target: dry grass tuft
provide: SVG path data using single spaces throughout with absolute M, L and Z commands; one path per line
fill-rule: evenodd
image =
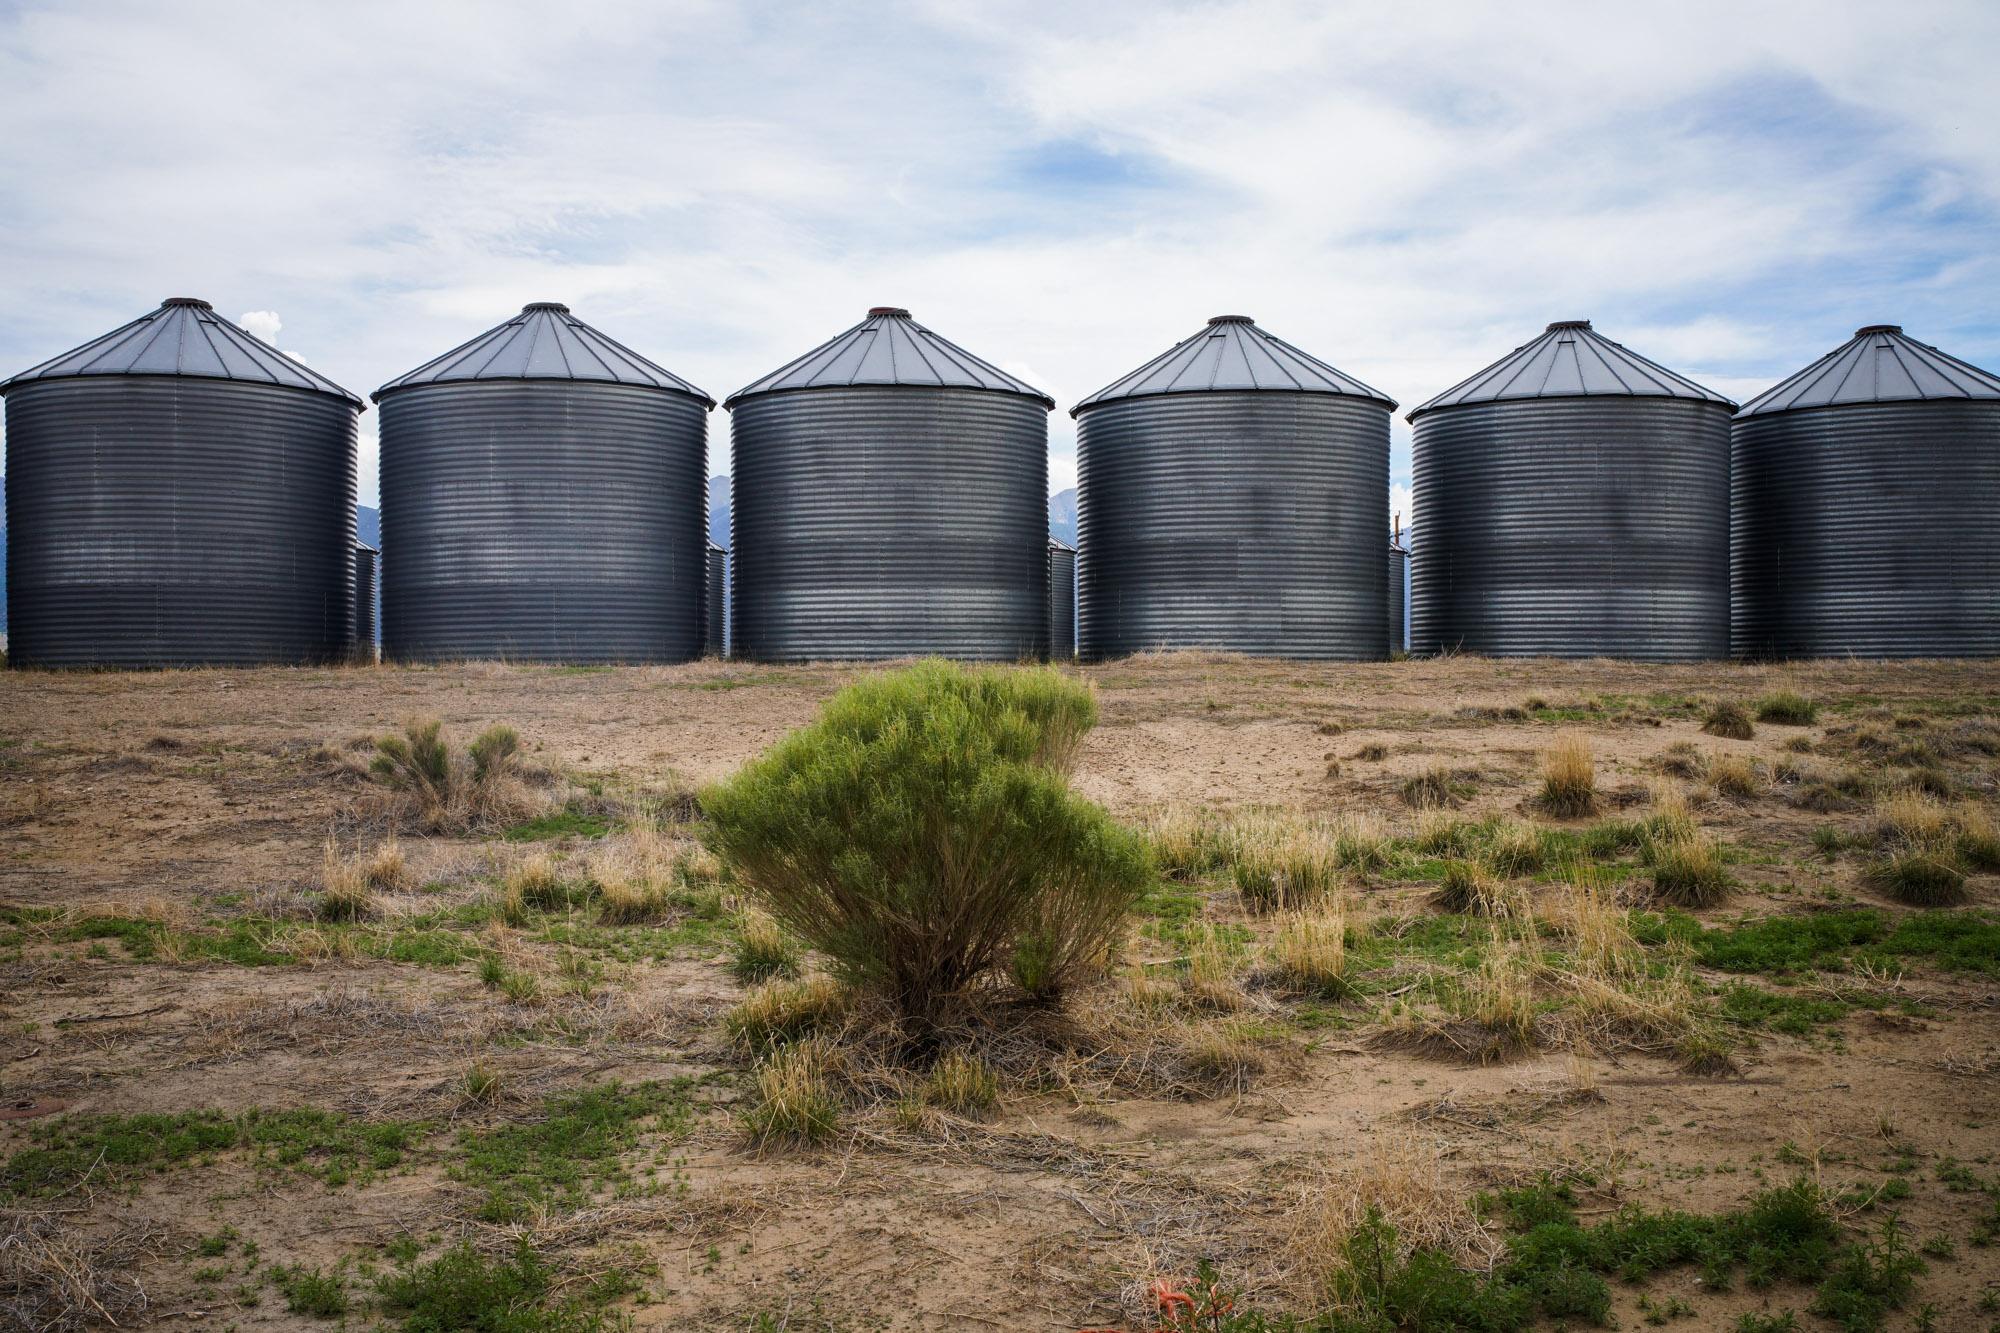
M 355 921 L 369 918 L 379 914 L 379 904 L 371 888 L 366 861 L 342 858 L 333 839 L 328 839 L 324 847 L 319 898 L 314 908 L 315 915 L 326 921 Z
M 1539 798 L 1540 805 L 1558 817 L 1571 818 L 1590 815 L 1596 807 L 1594 760 L 1588 740 L 1578 732 L 1562 734 L 1542 756 L 1543 783 Z
M 1187 1000 L 1196 1007 L 1218 1011 L 1236 1011 L 1246 1004 L 1240 974 L 1241 958 L 1232 941 L 1221 929 L 1210 923 L 1202 923 L 1188 929 L 1183 980 Z
M 1147 821 L 1146 828 L 1161 874 L 1182 881 L 1199 879 L 1227 863 L 1231 855 L 1232 841 L 1228 825 L 1205 806 L 1173 805 L 1159 812 Z
M 374 848 L 364 863 L 363 874 L 366 882 L 371 888 L 386 892 L 398 892 L 411 888 L 413 879 L 408 868 L 406 855 L 399 841 L 392 834 Z
M 925 1105 L 969 1119 L 983 1119 L 997 1109 L 1000 1099 L 1000 1081 L 994 1070 L 976 1054 L 960 1050 L 947 1052 L 933 1067 L 922 1084 L 921 1099 Z
M 741 914 L 738 924 L 738 937 L 731 965 L 732 974 L 745 981 L 761 981 L 772 977 L 794 975 L 799 969 L 800 950 L 775 919 L 760 909 L 748 908 Z
M 1711 707 L 1701 729 L 1704 733 L 1722 738 L 1746 740 L 1754 738 L 1755 728 L 1749 713 L 1740 705 L 1733 702 L 1720 702 Z
M 1344 909 L 1336 905 L 1289 913 L 1282 923 L 1269 952 L 1270 969 L 1281 983 L 1293 989 L 1329 998 L 1342 998 L 1352 993 L 1353 986 L 1346 973 L 1346 917 Z
M 1217 1023 L 1189 1027 L 1180 1032 L 1178 1042 L 1182 1068 L 1187 1078 L 1200 1090 L 1211 1095 L 1241 1094 L 1248 1091 L 1255 1079 L 1266 1067 L 1264 1056 L 1245 1031 L 1234 1023 Z
M 1523 905 L 1511 891 L 1508 884 L 1494 875 L 1482 860 L 1448 860 L 1438 885 L 1431 895 L 1431 904 L 1442 912 L 1504 918 L 1516 914 Z
M 554 855 L 544 851 L 536 851 L 511 865 L 505 873 L 501 889 L 509 899 L 517 899 L 528 906 L 544 910 L 561 910 L 575 906 L 588 895 L 587 886 L 573 885 L 564 878 Z
M 824 1040 L 811 1039 L 773 1050 L 757 1069 L 753 1104 L 745 1116 L 745 1126 L 753 1146 L 761 1151 L 778 1147 L 814 1145 L 830 1138 L 838 1128 L 841 1108 L 830 1076 L 841 1059 L 838 1051 Z
M 850 997 L 835 981 L 821 974 L 797 980 L 768 983 L 753 992 L 724 1017 L 725 1028 L 734 1041 L 753 1051 L 761 1051 L 839 1028 L 850 1012 Z
M 1708 767 L 1708 782 L 1719 796 L 1740 800 L 1751 799 L 1761 794 L 1765 786 L 1764 778 L 1755 761 L 1748 756 L 1736 755 L 1721 755 L 1713 758 Z
M 1645 855 L 1653 874 L 1653 898 L 1658 902 L 1688 908 L 1713 907 L 1727 898 L 1732 882 L 1724 867 L 1719 847 L 1711 835 L 1697 832 L 1684 837 L 1656 838 L 1648 844 Z
M 1324 827 L 1266 815 L 1236 823 L 1231 867 L 1233 880 L 1246 911 L 1265 912 L 1303 907 L 1341 892 L 1339 850 L 1335 839 Z
M 1474 1191 L 1447 1171 L 1444 1145 L 1403 1128 L 1376 1135 L 1357 1163 L 1343 1169 L 1322 1169 L 1298 1188 L 1289 1206 L 1290 1231 L 1284 1246 L 1284 1265 L 1295 1301 L 1304 1308 L 1321 1309 L 1335 1302 L 1363 1276 L 1351 1272 L 1348 1239 L 1373 1211 L 1396 1232 L 1400 1261 L 1418 1249 L 1438 1251 L 1470 1269 L 1488 1269 L 1499 1253 L 1499 1245 L 1471 1207 Z
M 1462 771 L 1456 772 L 1440 765 L 1432 765 L 1422 773 L 1405 780 L 1400 789 L 1402 800 L 1414 810 L 1431 810 L 1455 807 L 1463 803 L 1468 793 L 1470 775 Z

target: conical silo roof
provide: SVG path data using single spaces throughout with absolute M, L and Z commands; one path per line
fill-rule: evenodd
M 0 393 L 32 381 L 95 376 L 177 376 L 238 381 L 299 389 L 334 396 L 362 408 L 362 399 L 217 315 L 208 301 L 173 296 L 155 310 L 104 335 L 0 383 Z
M 619 343 L 574 316 L 565 304 L 537 301 L 524 306 L 519 315 L 380 387 L 372 396 L 377 402 L 387 394 L 414 387 L 467 381 L 550 380 L 612 383 L 679 393 L 713 407 L 715 401 L 702 390 Z
M 1378 400 L 1393 410 L 1397 404 L 1387 396 L 1262 329 L 1249 316 L 1223 315 L 1209 319 L 1207 326 L 1135 370 L 1080 401 L 1071 411 L 1071 416 L 1108 401 L 1157 395 L 1205 392 L 1256 391 L 1323 393 Z
M 1510 400 L 1588 397 L 1658 397 L 1708 401 L 1734 408 L 1735 403 L 1595 332 L 1588 320 L 1551 322 L 1543 334 L 1487 368 L 1409 411 L 1409 421 L 1436 409 Z
M 2000 378 L 1905 335 L 1899 325 L 1871 325 L 1859 329 L 1848 342 L 1750 400 L 1737 415 L 1741 417 L 1847 404 L 1960 399 L 2000 400 Z
M 775 392 L 870 385 L 895 385 L 981 389 L 1032 397 L 1053 408 L 1053 398 L 952 343 L 914 320 L 907 309 L 875 306 L 861 323 L 729 396 L 724 405 L 729 408 L 745 397 Z

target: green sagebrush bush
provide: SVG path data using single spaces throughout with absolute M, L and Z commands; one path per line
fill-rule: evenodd
M 826 959 L 839 981 L 886 996 L 920 1031 L 983 982 L 1004 976 L 1035 999 L 1053 999 L 1115 948 L 1127 913 L 1153 877 L 1149 846 L 1068 788 L 1067 775 L 1079 743 L 1097 718 L 1091 689 L 1049 669 L 969 669 L 929 660 L 852 685 L 829 701 L 818 718 L 701 798 L 712 846 L 764 909 Z

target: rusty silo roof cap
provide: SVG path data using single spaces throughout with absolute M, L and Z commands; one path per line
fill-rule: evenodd
M 1110 401 L 1167 394 L 1258 391 L 1329 394 L 1379 401 L 1393 411 L 1396 404 L 1384 394 L 1258 327 L 1248 315 L 1222 315 L 1210 318 L 1205 327 L 1133 371 L 1080 401 L 1071 411 L 1072 416 Z
M 1510 400 L 1586 397 L 1659 397 L 1712 402 L 1734 409 L 1734 402 L 1596 333 L 1588 320 L 1567 320 L 1550 323 L 1544 333 L 1478 373 L 1410 410 L 1408 420 L 1437 409 Z
M 568 305 L 557 302 L 533 302 L 524 306 L 520 314 L 420 367 L 381 386 L 372 396 L 377 402 L 390 393 L 415 387 L 458 382 L 525 380 L 558 380 L 593 383 L 611 383 L 678 393 L 714 407 L 713 399 L 707 393 L 571 315 Z
M 906 308 L 878 305 L 859 324 L 729 396 L 724 405 L 730 408 L 746 397 L 776 392 L 857 386 L 896 385 L 982 389 L 1031 397 L 1053 408 L 1052 397 L 952 343 L 914 320 Z
M 32 381 L 101 376 L 179 376 L 247 382 L 304 390 L 339 398 L 359 408 L 365 406 L 357 396 L 214 313 L 210 302 L 190 297 L 169 297 L 156 309 L 104 335 L 0 383 L 0 393 Z
M 2000 377 L 1905 335 L 1899 325 L 1881 324 L 1861 327 L 1849 341 L 1750 400 L 1737 415 L 1741 417 L 1847 404 L 1939 400 L 2000 400 Z

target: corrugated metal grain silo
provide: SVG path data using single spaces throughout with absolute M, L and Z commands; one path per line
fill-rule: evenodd
M 1066 660 L 1076 657 L 1076 639 L 1075 628 L 1077 549 L 1050 537 L 1048 544 L 1049 656 L 1054 660 Z
M 1391 654 L 1407 651 L 1406 614 L 1409 567 L 1409 552 L 1393 537 L 1387 550 L 1387 575 L 1388 645 Z
M 1078 404 L 1079 639 L 1082 657 L 1093 660 L 1151 649 L 1214 649 L 1252 654 L 1338 660 L 1380 660 L 1387 640 L 1383 521 L 1388 494 L 1391 399 L 1257 327 L 1247 316 L 1217 316 L 1198 333 Z
M 1047 415 L 1052 399 L 927 329 L 901 308 L 876 307 L 862 323 L 732 395 L 733 476 L 731 654 L 751 660 L 878 659 L 927 654 L 974 660 L 1038 659 L 1047 653 Z
M 354 644 L 357 657 L 368 662 L 376 661 L 377 641 L 377 602 L 376 597 L 378 554 L 376 549 L 365 544 L 357 544 L 354 550 L 355 567 L 354 578 L 355 620 Z
M 1733 423 L 1732 652 L 1745 657 L 1988 657 L 2000 655 L 2000 378 L 1906 336 L 1899 326 L 1877 324 L 1746 404 Z
M 714 403 L 705 393 L 579 320 L 562 304 L 543 302 L 376 391 L 380 407 L 383 652 L 390 661 L 487 658 L 570 663 L 676 662 L 697 658 L 703 650 L 706 571 L 706 415 Z
M 706 586 L 704 655 L 718 657 L 726 656 L 727 645 L 728 577 L 728 550 L 711 542 L 706 549 Z
M 352 630 L 358 398 L 220 317 L 202 300 L 172 297 L 153 312 L 1 384 L 6 410 L 10 663 L 24 667 L 144 667 L 323 663 L 346 657 Z
M 1588 321 L 1562 321 L 1480 373 L 1412 410 L 1415 523 L 1423 535 L 1412 556 L 1411 651 L 1571 657 L 1605 656 L 1660 661 L 1716 659 L 1728 653 L 1729 420 L 1734 404 L 1593 331 Z

